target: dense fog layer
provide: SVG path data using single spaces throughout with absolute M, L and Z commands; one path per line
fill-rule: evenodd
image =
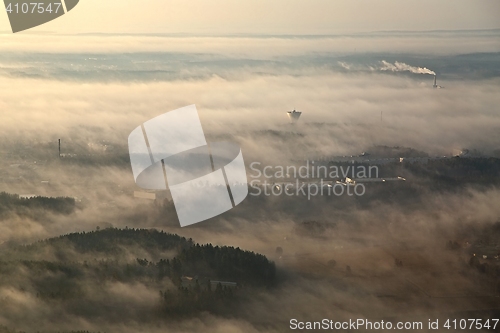
M 84 279 L 78 283 L 90 301 L 68 309 L 64 302 L 43 300 L 23 289 L 31 283 L 30 271 L 18 267 L 13 278 L 0 286 L 0 324 L 14 330 L 37 331 L 81 330 L 115 332 L 238 332 L 285 331 L 291 318 L 304 320 L 374 318 L 437 318 L 445 314 L 498 308 L 496 285 L 468 266 L 469 254 L 445 251 L 448 240 L 476 244 L 500 217 L 497 169 L 487 171 L 492 181 L 475 184 L 471 175 L 465 183 L 443 189 L 432 185 L 438 176 L 417 174 L 414 169 L 391 168 L 392 175 L 409 177 L 406 187 L 368 188 L 370 200 L 352 198 L 250 197 L 233 211 L 188 228 L 180 228 L 172 205 L 160 206 L 132 196 L 136 190 L 128 157 L 127 137 L 134 128 L 157 115 L 195 103 L 208 141 L 231 140 L 240 144 L 247 167 L 254 161 L 266 165 L 288 165 L 316 159 L 326 160 L 341 156 L 356 156 L 380 146 L 413 148 L 431 157 L 450 156 L 466 149 L 485 159 L 499 154 L 500 142 L 498 37 L 495 32 L 484 32 L 471 36 L 466 33 L 444 36 L 440 33 L 411 36 L 384 35 L 334 36 L 328 38 L 120 36 L 77 36 L 71 44 L 68 36 L 43 36 L 48 48 L 42 52 L 36 46 L 39 37 L 28 34 L 15 40 L 5 34 L 0 37 L 7 42 L 0 60 L 0 179 L 0 191 L 29 195 L 76 197 L 76 209 L 70 214 L 39 210 L 33 212 L 6 208 L 0 221 L 0 240 L 5 260 L 92 261 L 92 255 L 84 256 L 67 247 L 64 256 L 52 249 L 27 259 L 13 249 L 19 245 L 69 233 L 108 228 L 158 228 L 203 243 L 232 246 L 261 253 L 277 263 L 279 282 L 275 288 L 258 290 L 234 308 L 234 312 L 218 315 L 203 312 L 193 318 L 162 322 L 154 316 L 158 290 L 147 282 L 110 282 L 98 287 Z M 143 257 L 151 261 L 171 253 L 152 253 L 131 246 L 116 260 L 131 262 Z M 327 226 L 319 233 L 301 232 L 300 224 L 313 220 Z M 297 124 L 289 124 L 286 112 L 294 109 L 304 112 Z M 394 268 L 394 261 L 403 260 L 405 269 Z M 441 89 L 433 89 L 434 71 Z M 62 159 L 58 157 L 58 138 L 61 142 Z M 284 251 L 282 256 L 275 254 L 278 246 Z M 327 265 L 334 258 L 335 268 Z

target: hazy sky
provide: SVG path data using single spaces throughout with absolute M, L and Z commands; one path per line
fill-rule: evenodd
M 500 28 L 500 1 L 490 0 L 376 0 L 202 0 L 106 0 L 82 0 L 76 8 L 67 15 L 42 26 L 30 30 L 30 32 L 38 32 L 47 31 L 63 33 L 86 33 L 90 32 L 111 33 L 196 33 L 219 34 L 250 33 L 263 34 L 331 34 L 351 32 L 391 30 L 441 30 L 486 29 Z M 0 17 L 0 31 L 11 30 L 5 11 Z

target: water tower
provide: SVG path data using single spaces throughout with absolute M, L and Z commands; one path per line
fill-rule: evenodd
M 292 111 L 288 111 L 287 114 L 289 118 L 290 122 L 292 124 L 297 122 L 300 117 L 302 113 L 302 112 L 294 110 Z

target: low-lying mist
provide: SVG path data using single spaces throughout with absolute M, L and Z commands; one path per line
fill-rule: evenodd
M 499 310 L 498 256 L 499 180 L 500 117 L 498 112 L 500 80 L 486 54 L 460 54 L 458 45 L 451 45 L 450 66 L 444 66 L 446 54 L 352 54 L 352 50 L 332 51 L 339 41 L 331 37 L 325 47 L 316 39 L 279 39 L 279 44 L 264 52 L 273 40 L 250 38 L 247 43 L 261 45 L 255 56 L 220 39 L 218 45 L 197 39 L 200 52 L 189 44 L 191 38 L 170 38 L 173 44 L 152 54 L 136 53 L 119 55 L 119 47 L 112 52 L 63 54 L 68 50 L 51 37 L 52 53 L 43 54 L 40 67 L 35 64 L 37 55 L 14 43 L 0 65 L 0 191 L 23 196 L 68 197 L 75 201 L 70 210 L 50 209 L 21 201 L 0 202 L 0 268 L 12 275 L 0 275 L 0 326 L 0 332 L 34 331 L 167 332 L 279 332 L 288 330 L 290 319 L 309 320 L 388 319 L 423 320 L 478 311 L 483 315 Z M 134 199 L 135 186 L 128 154 L 127 137 L 134 128 L 157 115 L 195 103 L 208 142 L 230 140 L 240 144 L 246 166 L 258 161 L 263 165 L 296 165 L 308 160 L 330 161 L 340 156 L 358 156 L 364 152 L 405 147 L 439 160 L 387 163 L 387 177 L 405 176 L 405 183 L 367 184 L 365 197 L 250 196 L 232 211 L 192 226 L 180 228 L 172 201 Z M 156 269 L 152 263 L 177 256 L 177 250 L 145 250 L 140 243 L 120 244 L 120 251 L 105 254 L 83 253 L 71 246 L 41 247 L 39 252 L 20 252 L 23 246 L 73 232 L 101 233 L 113 229 L 157 229 L 182 236 L 196 243 L 229 246 L 262 254 L 276 264 L 276 284 L 241 292 L 228 311 L 204 309 L 192 316 L 173 319 L 160 311 L 164 291 L 177 288 L 175 281 L 150 279 L 125 280 L 111 274 L 101 281 L 88 271 L 100 265 L 120 265 L 120 270 Z M 434 70 L 443 89 L 432 89 L 434 75 L 368 69 L 384 61 Z M 499 52 L 488 36 L 477 40 L 485 52 Z M 304 112 L 298 122 L 290 125 L 286 113 L 294 109 Z M 89 35 L 83 38 L 97 51 L 103 40 Z M 460 74 L 461 56 L 477 60 Z M 451 157 L 465 148 L 476 153 L 473 157 Z M 307 46 L 307 52 L 290 53 L 295 42 Z M 437 41 L 418 38 L 429 51 Z M 12 54 L 22 51 L 24 61 L 14 62 Z M 74 272 L 85 272 L 80 279 L 67 278 Z M 65 300 L 58 297 L 60 289 L 69 290 Z M 375 52 L 391 52 L 387 47 L 373 47 Z M 124 36 L 109 39 L 121 45 Z M 37 68 L 22 68 L 27 61 Z M 49 293 L 36 296 L 39 289 Z M 188 62 L 181 53 L 189 53 Z

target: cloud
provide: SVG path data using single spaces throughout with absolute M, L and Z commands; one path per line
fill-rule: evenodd
M 0 33 L 0 41 L 3 50 L 2 55 L 28 52 L 34 55 L 58 53 L 75 54 L 89 54 L 90 58 L 97 54 L 120 54 L 152 52 L 221 55 L 228 58 L 239 58 L 266 59 L 283 55 L 294 56 L 309 54 L 325 55 L 329 53 L 338 55 L 376 53 L 382 52 L 427 55 L 449 55 L 471 53 L 500 52 L 498 40 L 500 30 L 482 31 L 426 32 L 391 32 L 303 36 L 299 35 L 204 35 L 146 34 L 40 34 L 26 33 L 20 34 Z M 443 44 L 443 38 L 448 42 Z

